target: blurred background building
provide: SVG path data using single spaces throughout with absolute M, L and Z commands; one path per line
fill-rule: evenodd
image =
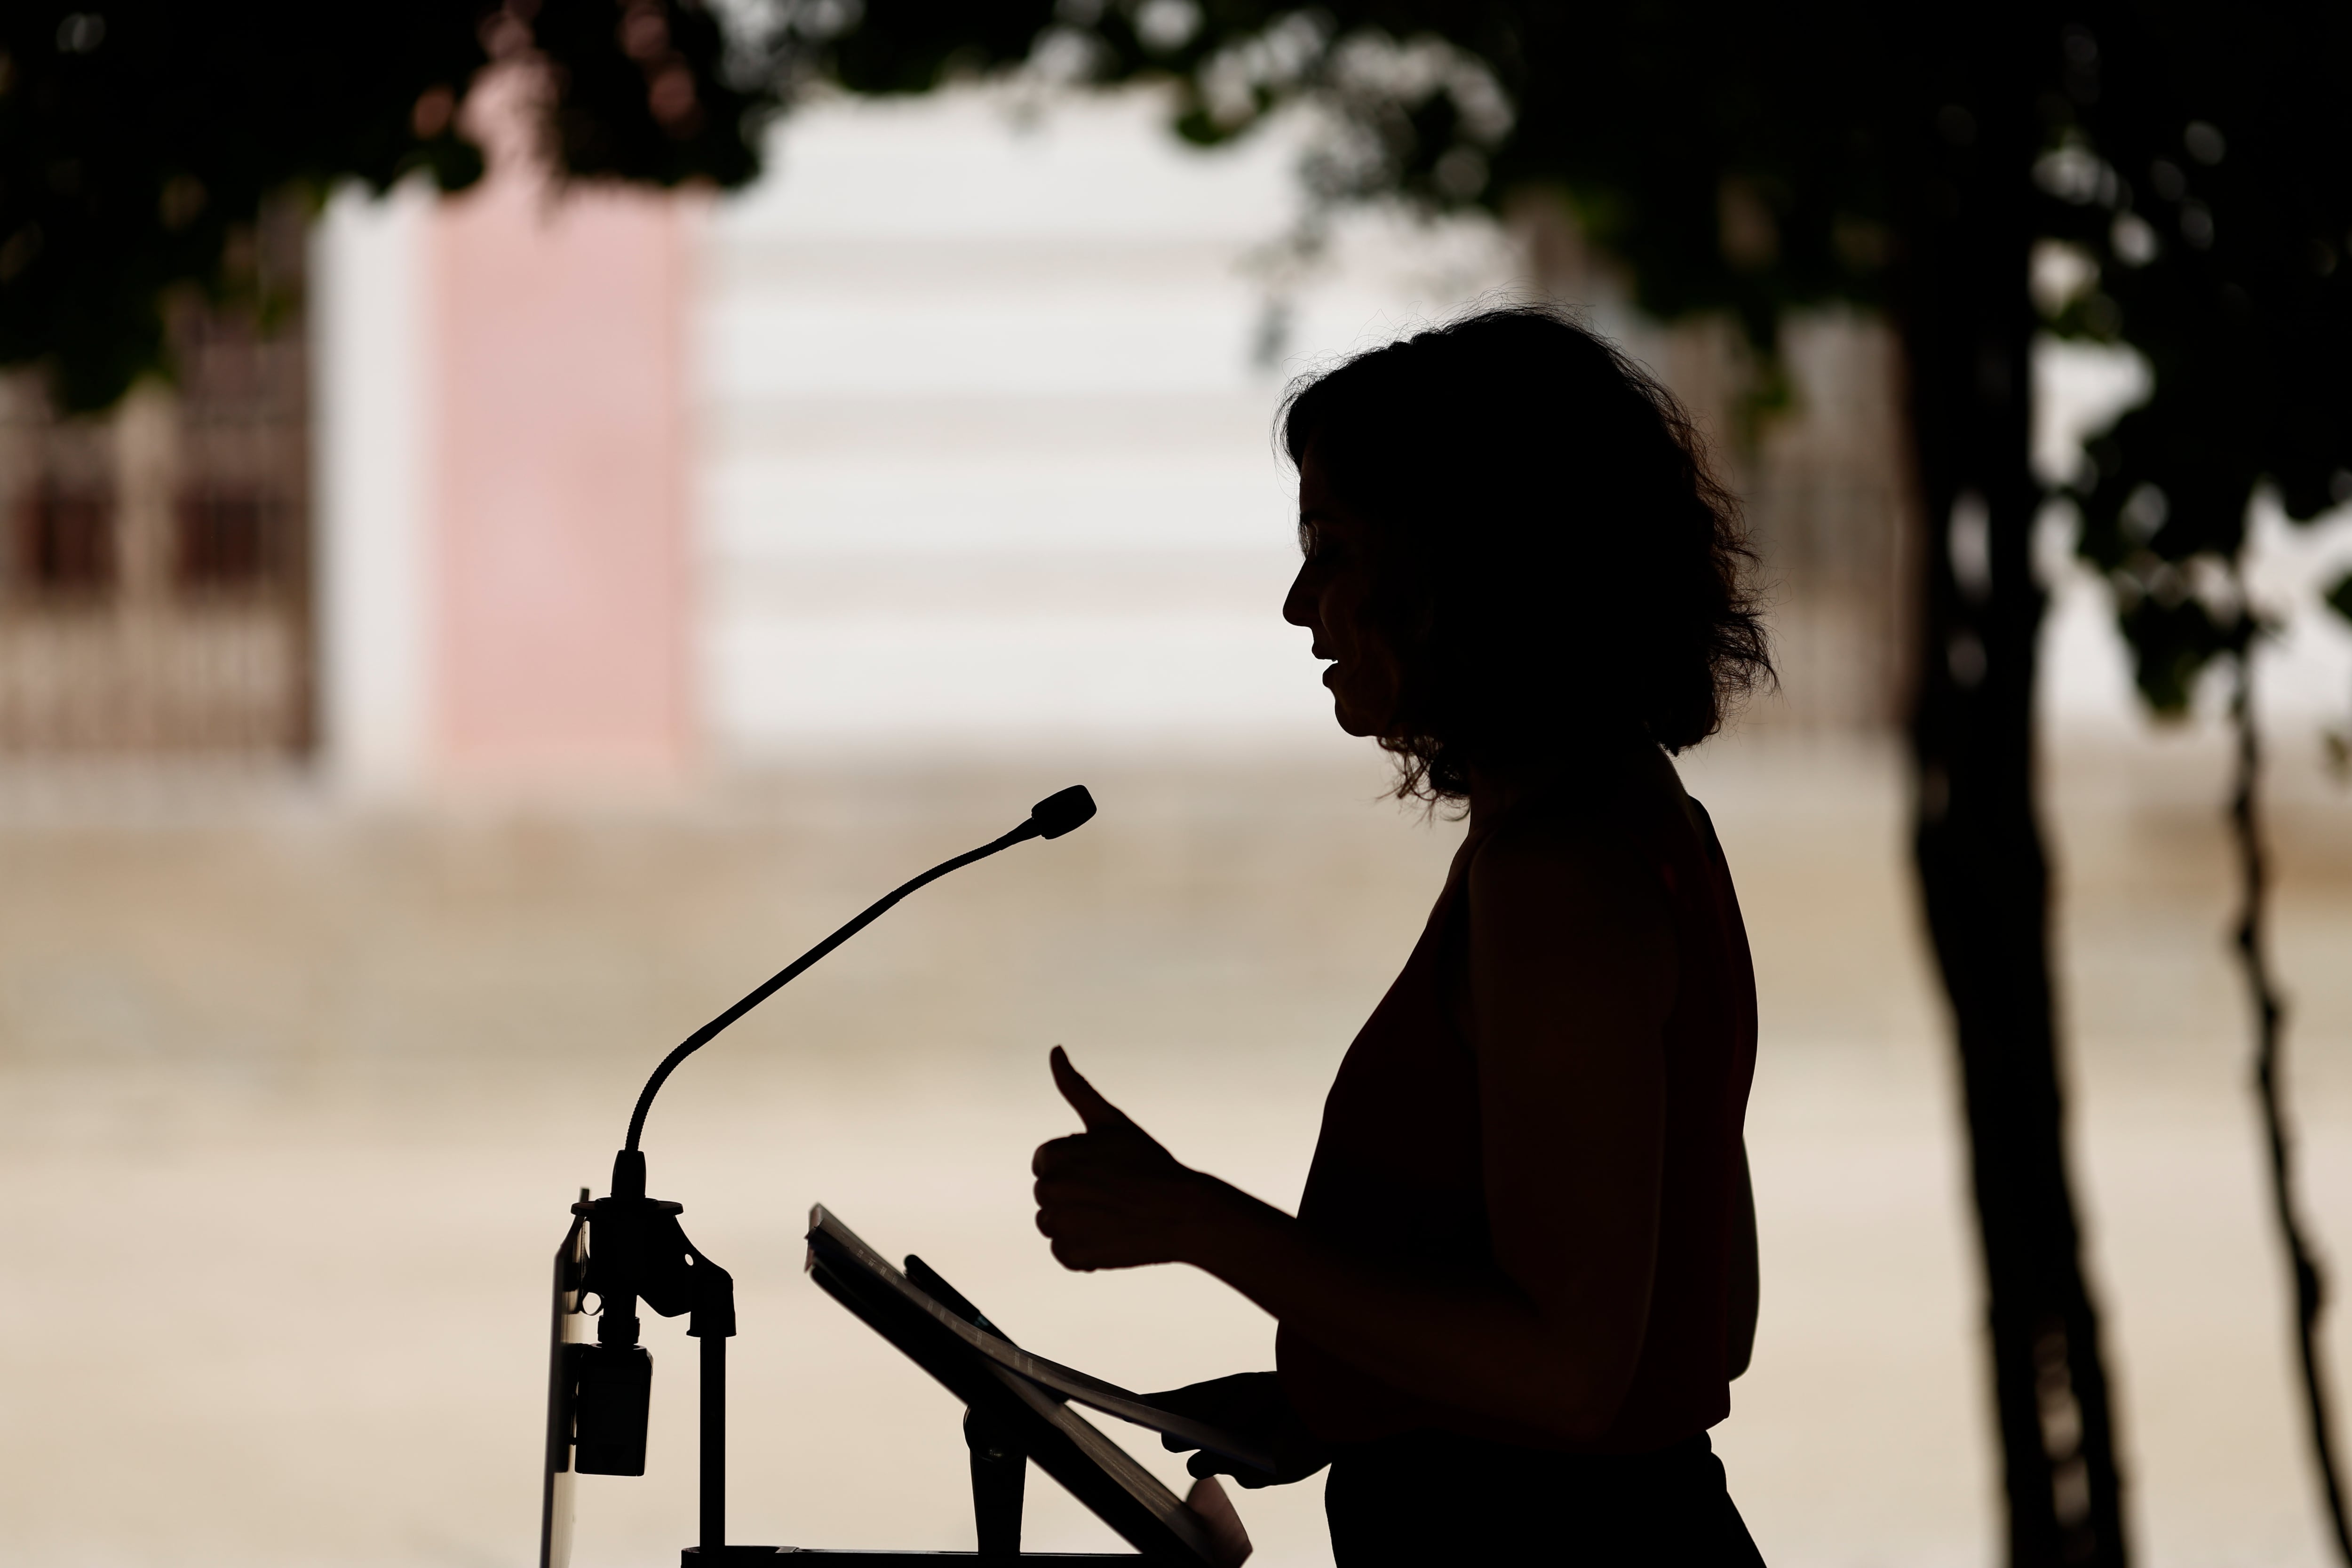
M 1900 721 L 1912 639 L 1898 362 L 1885 328 L 1848 313 L 1797 321 L 1789 333 L 1790 408 L 1743 413 L 1748 367 L 1729 324 L 1660 330 L 1631 313 L 1562 211 L 1528 203 L 1504 230 L 1370 213 L 1344 221 L 1318 266 L 1276 265 L 1300 199 L 1279 137 L 1213 156 L 1178 149 L 1146 96 L 1045 104 L 971 92 L 924 106 L 836 105 L 796 124 L 761 184 L 729 201 L 547 187 L 513 145 L 483 188 L 442 204 L 415 193 L 339 197 L 304 244 L 290 216 L 264 238 L 309 305 L 269 322 L 191 305 L 176 322 L 184 375 L 97 424 L 49 421 L 34 380 L 9 382 L 0 474 L 14 536 L 0 639 L 0 744 L 17 753 L 208 751 L 315 757 L 338 780 L 373 789 L 492 779 L 565 788 L 857 748 L 1293 738 L 1320 722 L 1275 605 L 1288 574 L 1286 477 L 1268 453 L 1269 414 L 1288 376 L 1485 298 L 1549 298 L 1575 304 L 1654 368 L 1696 411 L 1748 509 L 1773 608 L 1784 686 L 1750 716 L 1762 725 L 1871 733 Z M 2050 686 L 2068 714 L 2129 717 L 2095 600 L 2063 593 Z M 2133 393 L 2132 363 L 2053 345 L 2044 395 L 2055 469 L 2083 426 Z M 2342 650 L 2305 639 L 2277 692 L 2307 715 L 2352 689 Z M 2070 585 L 2062 523 L 2048 552 L 2056 584 Z
M 1573 301 L 1690 401 L 1750 508 L 1785 682 L 1684 766 L 1725 831 L 1758 951 L 1766 1041 L 1750 1122 L 1767 1258 L 1762 1340 L 1718 1444 L 1769 1558 L 1852 1566 L 1987 1563 L 1998 1534 L 1970 1237 L 1938 997 L 1913 927 L 1900 750 L 1915 576 L 1891 340 L 1865 318 L 1829 313 L 1790 326 L 1793 408 L 1744 436 L 1745 369 L 1730 334 L 1643 322 L 1559 213 L 1531 205 L 1500 226 L 1359 213 L 1299 268 L 1292 145 L 1182 151 L 1148 95 L 1048 100 L 981 90 L 809 108 L 781 130 L 764 181 L 728 200 L 547 189 L 509 148 L 467 195 L 351 195 L 257 241 L 302 306 L 260 321 L 226 307 L 177 319 L 182 375 L 95 424 L 60 424 L 17 378 L 0 417 L 0 1151 L 12 1333 L 0 1341 L 0 1557 L 19 1563 L 521 1563 L 530 1549 L 544 1269 L 575 1184 L 601 1179 L 629 1098 L 654 1055 L 884 886 L 1001 829 L 1044 792 L 1083 775 L 1105 804 L 1097 826 L 928 892 L 696 1061 L 656 1113 L 655 1181 L 743 1284 L 737 1505 L 745 1537 L 834 1545 L 967 1546 L 961 1447 L 942 1398 L 796 1277 L 798 1210 L 821 1198 L 887 1248 L 917 1247 L 1029 1342 L 1139 1388 L 1265 1363 L 1263 1317 L 1192 1275 L 1064 1276 L 1026 1234 L 1025 1152 L 1065 1128 L 1040 1064 L 1062 1039 L 1171 1148 L 1282 1203 L 1296 1194 L 1331 1066 L 1411 944 L 1458 828 L 1381 805 L 1379 761 L 1333 732 L 1302 634 L 1277 616 L 1297 554 L 1269 417 L 1290 376 L 1485 299 Z M 2044 708 L 2082 1185 L 2122 1396 L 2136 1538 L 2158 1564 L 2319 1563 L 2243 1074 L 2215 735 L 2142 724 L 2103 601 L 2050 514 Z M 2297 534 L 2263 519 L 2255 582 L 2288 622 L 2264 671 L 2276 745 L 2281 931 L 2313 1206 L 2333 1257 L 2352 1259 L 2352 827 L 2312 737 L 2352 699 L 2352 640 L 2298 607 L 2352 557 L 2346 520 Z M 583 1566 L 675 1550 L 692 1521 L 684 1342 L 660 1325 L 653 1475 L 584 1490 Z M 2053 349 L 2041 363 L 2043 462 L 2056 475 L 2140 374 L 2129 360 Z M 1314 1486 L 1243 1500 L 1269 1564 L 1325 1561 Z M 1032 1543 L 1096 1551 L 1108 1542 L 1041 1484 Z
M 259 329 L 234 310 L 188 308 L 179 323 L 184 376 L 98 425 L 49 422 L 30 377 L 11 383 L 5 469 L 14 529 L 0 737 L 16 752 L 203 751 L 316 756 L 336 778 L 373 789 L 493 778 L 564 786 L 839 750 L 1066 740 L 1261 742 L 1320 725 L 1290 631 L 1272 614 L 1290 571 L 1286 479 L 1267 443 L 1271 408 L 1288 376 L 1486 297 L 1550 297 L 1582 305 L 1694 403 L 1748 502 L 1777 608 L 1786 689 L 1758 713 L 1765 723 L 1881 730 L 1900 715 L 1909 638 L 1895 370 L 1885 332 L 1851 318 L 1801 323 L 1790 337 L 1798 412 L 1740 441 L 1740 359 L 1727 332 L 1653 331 L 1622 308 L 1560 214 L 1531 209 L 1507 233 L 1375 214 L 1344 223 L 1320 267 L 1285 275 L 1265 263 L 1298 217 L 1292 149 L 1273 139 L 1213 157 L 1178 150 L 1144 97 L 1039 107 L 972 93 L 919 108 L 840 105 L 796 127 L 763 184 L 730 202 L 547 188 L 512 148 L 485 187 L 457 199 L 340 197 L 303 253 L 298 234 L 273 234 L 284 270 L 307 268 L 307 308 Z

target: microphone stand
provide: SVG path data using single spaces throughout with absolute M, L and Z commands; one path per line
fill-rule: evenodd
M 543 1510 L 541 1568 L 563 1568 L 569 1535 L 567 1498 L 559 1499 L 561 1473 L 644 1475 L 653 1363 L 639 1342 L 638 1302 L 665 1318 L 688 1313 L 688 1334 L 699 1342 L 699 1545 L 681 1554 L 686 1568 L 774 1557 L 778 1547 L 730 1546 L 726 1541 L 726 1341 L 736 1332 L 732 1276 L 700 1252 L 677 1225 L 683 1205 L 647 1197 L 645 1157 L 639 1146 L 647 1114 L 663 1084 L 685 1059 L 908 895 L 942 876 L 1029 839 L 1059 837 L 1091 819 L 1097 808 L 1084 786 L 1070 786 L 1036 804 L 1026 821 L 988 844 L 939 864 L 886 895 L 688 1037 L 657 1065 L 635 1101 L 624 1147 L 615 1156 L 607 1196 L 572 1205 L 575 1224 L 556 1260 L 557 1342 L 551 1367 L 548 1498 Z M 982 1550 L 987 1558 L 1018 1557 L 1018 1489 L 1012 1491 L 1012 1541 L 1004 1541 L 1003 1502 L 988 1508 Z M 595 1343 L 564 1343 L 561 1320 L 592 1292 L 601 1300 Z M 975 1499 L 981 1499 L 982 1437 L 973 1441 Z M 582 1226 L 593 1243 L 581 1264 Z M 862 1562 L 879 1564 L 887 1555 L 859 1554 Z M 994 1479 L 992 1497 L 1007 1484 Z

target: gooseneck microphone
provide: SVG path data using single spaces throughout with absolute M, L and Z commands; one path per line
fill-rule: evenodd
M 797 977 L 908 895 L 942 876 L 1034 837 L 1056 838 L 1085 824 L 1096 815 L 1097 805 L 1084 785 L 1072 785 L 1036 803 L 1026 821 L 992 842 L 933 867 L 880 899 L 690 1036 L 658 1064 L 636 1100 L 624 1151 L 635 1152 L 653 1100 L 669 1075 L 684 1060 L 786 984 Z
M 1036 803 L 1026 821 L 992 842 L 937 865 L 884 896 L 687 1038 L 660 1062 L 638 1095 L 606 1197 L 574 1205 L 575 1238 L 583 1223 L 593 1243 L 572 1263 L 558 1263 L 557 1289 L 561 1318 L 592 1295 L 599 1301 L 594 1344 L 564 1342 L 559 1331 L 551 1376 L 549 1521 L 555 1519 L 554 1479 L 563 1472 L 635 1476 L 644 1474 L 652 1366 L 639 1338 L 638 1303 L 667 1318 L 689 1313 L 688 1335 L 699 1341 L 701 1369 L 701 1564 L 709 1568 L 725 1556 L 725 1340 L 735 1332 L 731 1276 L 696 1248 L 678 1226 L 679 1204 L 649 1198 L 640 1140 L 652 1102 L 669 1076 L 685 1059 L 912 892 L 942 876 L 1031 838 L 1057 838 L 1092 819 L 1097 808 L 1087 789 L 1074 785 Z M 542 1568 L 557 1568 L 552 1526 L 542 1530 Z

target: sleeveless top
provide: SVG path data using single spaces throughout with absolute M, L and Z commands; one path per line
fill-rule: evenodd
M 1741 1127 L 1755 1060 L 1757 1018 L 1752 964 L 1728 870 L 1704 808 L 1645 793 L 1615 803 L 1622 825 L 1660 879 L 1678 959 L 1676 990 L 1664 1029 L 1665 1105 L 1659 1230 L 1650 1313 L 1632 1385 L 1613 1422 L 1596 1441 L 1580 1445 L 1410 1394 L 1332 1355 L 1286 1326 L 1277 1333 L 1277 1366 L 1286 1393 L 1312 1430 L 1331 1442 L 1360 1442 L 1423 1427 L 1554 1449 L 1602 1453 L 1646 1453 L 1705 1431 L 1729 1413 L 1725 1351 L 1730 1246 L 1741 1167 Z M 1471 867 L 1498 822 L 1473 826 L 1410 960 L 1348 1050 L 1331 1090 L 1297 1218 L 1313 1232 L 1355 1255 L 1417 1273 L 1504 1279 L 1488 1242 L 1475 1049 L 1461 1022 L 1467 1002 L 1465 891 Z M 1502 817 L 1594 805 L 1553 795 L 1520 802 Z

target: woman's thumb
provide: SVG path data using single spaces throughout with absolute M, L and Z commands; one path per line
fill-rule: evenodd
M 1049 1060 L 1057 1089 L 1078 1113 L 1086 1129 L 1089 1132 L 1132 1127 L 1131 1120 L 1107 1100 L 1072 1065 L 1065 1049 L 1057 1045 L 1052 1050 Z

